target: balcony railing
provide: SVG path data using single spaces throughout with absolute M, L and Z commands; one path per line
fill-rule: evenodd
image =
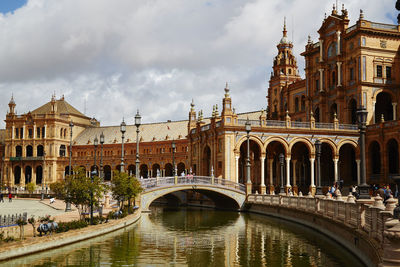
M 42 156 L 38 156 L 36 157 L 10 157 L 10 161 L 43 161 L 44 159 L 44 157 Z

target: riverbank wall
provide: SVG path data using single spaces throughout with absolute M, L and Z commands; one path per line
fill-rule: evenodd
M 107 223 L 87 227 L 81 229 L 73 230 L 63 233 L 54 234 L 11 243 L 6 243 L 0 247 L 0 264 L 4 261 L 23 256 L 43 251 L 48 250 L 75 243 L 109 233 L 126 227 L 138 221 L 141 215 L 141 209 L 135 211 L 135 213 L 124 218 L 116 220 L 112 220 Z
M 262 195 L 254 194 L 248 196 L 245 206 L 245 210 L 251 212 L 275 217 L 301 224 L 309 227 L 327 236 L 354 254 L 367 266 L 400 266 L 399 234 L 396 228 L 400 225 L 399 220 L 393 219 L 393 211 L 396 201 L 392 199 L 385 207 L 380 197 L 366 201 L 355 201 L 353 197 L 334 199 L 322 197 L 316 198 L 311 196 L 303 197 L 280 195 Z

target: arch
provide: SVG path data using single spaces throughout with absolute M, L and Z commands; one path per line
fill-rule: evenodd
M 249 140 L 249 144 L 250 150 L 249 149 L 250 163 L 250 177 L 252 184 L 252 191 L 256 191 L 260 192 L 261 178 L 261 161 L 260 157 L 261 157 L 262 146 L 260 147 L 258 143 L 253 140 Z M 248 178 L 246 174 L 247 158 L 247 142 L 243 142 L 240 148 L 239 167 L 239 183 L 245 184 Z
M 141 178 L 148 178 L 148 166 L 146 164 L 142 164 L 140 167 L 140 172 Z
M 334 182 L 334 164 L 333 159 L 335 155 L 335 152 L 330 143 L 325 140 L 319 139 L 322 143 L 321 148 L 321 156 L 320 160 L 321 172 L 321 186 L 332 186 Z
M 386 151 L 387 151 L 388 173 L 391 174 L 398 174 L 399 172 L 399 153 L 398 144 L 397 140 L 393 139 L 390 139 L 387 143 L 386 147 L 387 147 Z
M 130 176 L 134 175 L 132 176 L 136 176 L 136 166 L 134 164 L 130 164 L 128 167 L 128 173 Z
M 293 186 L 294 192 L 298 193 L 300 190 L 304 194 L 308 192 L 311 185 L 311 169 L 310 156 L 313 152 L 310 142 L 307 140 L 296 140 L 291 146 L 291 160 L 290 164 L 291 184 Z
M 340 146 L 339 151 L 339 160 L 338 164 L 339 178 L 340 181 L 343 181 L 342 185 L 347 187 L 349 186 L 358 184 L 357 177 L 356 149 L 352 143 L 345 143 Z
M 31 182 L 32 180 L 32 167 L 28 165 L 28 166 L 25 167 L 25 184 L 27 184 Z
M 44 156 L 44 149 L 43 145 L 38 145 L 37 148 L 37 155 L 38 157 L 43 156 Z
M 323 143 L 324 143 L 329 146 L 332 152 L 332 157 L 336 157 L 338 153 L 336 152 L 338 151 L 336 146 L 335 142 L 328 138 L 320 138 L 319 140 Z
M 36 169 L 36 184 L 42 184 L 43 180 L 43 170 L 42 166 L 37 166 Z
M 337 150 L 339 151 L 341 147 L 345 145 L 345 144 L 349 144 L 350 145 L 355 149 L 356 153 L 358 153 L 358 148 L 359 150 L 358 143 L 356 141 L 348 139 L 343 139 L 345 140 L 341 140 L 337 145 Z
M 66 155 L 66 146 L 64 145 L 60 145 L 59 152 L 59 156 L 61 157 L 65 157 Z
M 27 145 L 29 146 L 26 146 L 26 157 L 33 157 L 33 147 L 31 145 Z
M 295 137 L 289 144 L 289 151 L 291 151 L 290 155 L 291 154 L 292 154 L 293 147 L 298 143 L 304 143 L 308 150 L 309 154 L 314 154 L 314 147 L 313 143 L 310 142 L 307 138 L 301 137 Z
M 157 173 L 159 177 L 160 175 L 161 177 L 160 169 L 161 171 L 161 168 L 159 164 L 156 163 L 152 165 L 152 175 L 153 177 L 157 177 Z
M 383 116 L 385 121 L 389 121 L 394 119 L 393 118 L 392 95 L 387 92 L 383 91 L 379 93 L 378 93 L 376 97 L 375 110 L 375 123 L 377 123 L 381 121 L 381 117 Z
M 104 180 L 107 181 L 111 181 L 111 166 L 109 165 L 105 165 L 103 169 L 104 173 Z
M 97 176 L 98 174 L 99 176 L 99 170 L 98 172 L 99 169 L 97 165 L 92 165 L 90 168 L 90 174 L 91 176 L 93 171 L 94 172 L 95 170 Z
M 14 184 L 18 184 L 18 186 L 21 182 L 21 168 L 20 166 L 16 166 L 14 169 Z
M 315 122 L 320 122 L 321 118 L 320 117 L 320 111 L 319 107 L 317 107 L 314 112 L 314 116 Z
M 247 137 L 248 136 L 244 135 L 237 141 L 235 146 L 235 150 L 239 151 L 242 144 L 247 141 Z M 257 143 L 261 149 L 264 147 L 262 140 L 259 137 L 250 135 L 249 137 L 250 141 L 253 141 Z M 282 140 L 284 140 L 283 138 Z
M 277 142 L 283 146 L 284 153 L 285 155 L 290 151 L 289 148 L 289 144 L 286 140 L 285 138 L 276 136 L 271 136 L 273 137 L 268 137 L 265 141 L 264 145 L 263 146 L 263 150 L 266 150 L 271 143 L 276 142 Z
M 334 122 L 335 116 L 337 116 L 337 104 L 335 103 L 333 103 L 330 108 L 330 122 Z
M 22 157 L 22 146 L 19 145 L 15 147 L 16 155 L 16 157 Z
M 171 163 L 167 163 L 167 165 L 166 163 L 164 167 L 165 171 L 165 175 L 166 177 L 170 177 L 173 176 L 173 167 Z
M 203 150 L 202 162 L 201 167 L 202 165 L 202 175 L 205 176 L 210 176 L 211 174 L 211 150 L 209 146 L 207 145 L 206 145 Z
M 373 141 L 369 144 L 368 155 L 369 153 L 370 166 L 370 170 L 371 176 L 379 176 L 379 175 L 381 172 L 381 151 L 379 143 L 377 141 Z
M 185 164 L 183 162 L 179 162 L 181 163 L 178 163 L 177 168 L 177 175 L 179 175 L 179 176 L 183 173 L 185 173 Z
M 356 124 L 357 122 L 357 104 L 355 99 L 353 97 L 348 103 L 348 122 L 352 124 Z

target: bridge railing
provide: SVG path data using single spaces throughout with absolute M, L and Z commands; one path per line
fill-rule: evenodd
M 157 187 L 164 187 L 174 185 L 190 184 L 197 185 L 211 185 L 229 188 L 232 189 L 243 192 L 245 192 L 246 188 L 243 184 L 238 183 L 224 179 L 212 177 L 204 176 L 179 176 L 175 177 L 162 177 L 143 179 L 140 180 L 142 188 L 146 191 L 146 190 L 151 189 Z

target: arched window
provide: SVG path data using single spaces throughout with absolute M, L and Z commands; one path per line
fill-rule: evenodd
M 385 92 L 382 92 L 377 95 L 376 99 L 375 108 L 375 122 L 377 123 L 381 121 L 382 116 L 382 114 L 385 121 L 393 120 L 393 109 L 391 96 L 390 94 Z
M 301 98 L 301 111 L 305 111 L 305 107 L 306 109 L 305 104 L 305 98 L 304 94 Z
M 38 145 L 37 148 L 37 156 L 44 156 L 44 149 L 42 145 Z
M 60 132 L 60 138 L 64 137 L 63 136 L 63 129 L 61 127 Z
M 330 44 L 328 48 L 328 58 L 336 55 L 336 42 L 334 42 Z
M 299 110 L 299 99 L 297 96 L 295 99 L 295 112 L 298 112 Z
M 65 157 L 66 153 L 66 149 L 65 145 L 61 145 L 60 147 L 59 154 L 60 157 Z
M 16 157 L 22 157 L 22 146 L 16 146 Z
M 32 157 L 33 155 L 33 147 L 30 145 L 29 144 L 26 148 L 26 156 L 28 157 Z

